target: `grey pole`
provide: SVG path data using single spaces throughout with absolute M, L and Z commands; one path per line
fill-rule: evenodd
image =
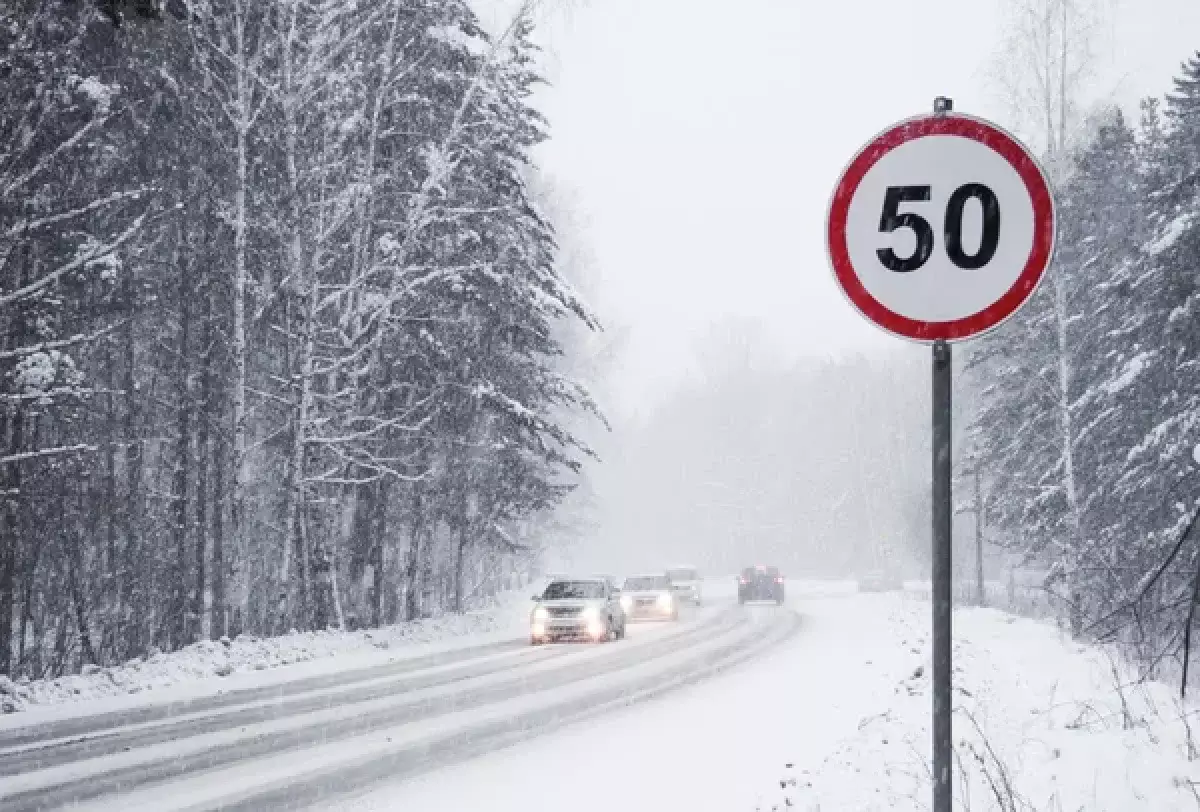
M 984 570 L 983 533 L 984 520 L 985 520 L 981 487 L 980 461 L 977 456 L 973 473 L 975 492 L 975 527 L 977 603 L 980 608 L 987 605 L 986 587 Z
M 933 344 L 932 395 L 932 520 L 932 610 L 933 644 L 932 659 L 934 812 L 952 812 L 952 744 L 951 693 L 952 667 L 951 643 L 952 635 L 952 518 L 951 495 L 952 357 L 951 346 L 943 340 Z
M 952 347 L 943 340 L 937 340 L 932 347 L 932 585 L 931 593 L 933 638 L 932 665 L 933 812 L 952 812 L 952 584 Z M 952 110 L 952 100 L 940 96 L 934 102 L 934 114 L 946 114 Z

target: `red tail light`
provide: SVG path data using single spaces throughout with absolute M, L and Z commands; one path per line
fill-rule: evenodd
M 744 584 L 748 583 L 747 579 L 743 577 L 739 578 L 739 580 L 740 584 Z
M 774 582 L 781 584 L 783 583 L 783 578 L 781 577 L 776 577 Z

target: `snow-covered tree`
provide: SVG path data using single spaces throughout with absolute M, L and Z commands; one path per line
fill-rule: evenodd
M 563 372 L 563 323 L 595 324 L 560 272 L 554 228 L 529 189 L 532 151 L 548 125 L 529 104 L 538 76 L 526 7 L 501 36 L 486 36 L 463 0 L 346 3 L 335 0 L 178 0 L 141 14 L 137 3 L 18 2 L 0 8 L 0 134 L 0 378 L 3 498 L 0 540 L 0 673 L 42 675 L 229 634 L 387 621 L 468 606 L 503 580 L 525 548 L 528 526 L 561 502 L 587 449 L 568 426 L 593 407 L 586 391 Z
M 1187 625 L 1197 556 L 1184 535 L 1194 515 L 1198 487 L 1190 450 L 1196 443 L 1200 405 L 1192 378 L 1198 351 L 1194 317 L 1200 240 L 1200 202 L 1195 179 L 1200 176 L 1196 145 L 1200 143 L 1200 58 L 1190 59 L 1163 104 L 1147 99 L 1137 129 L 1130 128 L 1118 110 L 1102 110 L 1089 118 L 1080 147 L 1072 151 L 1058 187 L 1060 226 L 1058 252 L 1047 283 L 1020 316 L 978 344 L 967 378 L 977 402 L 976 429 L 992 501 L 991 516 L 1020 551 L 1053 568 L 1052 584 L 1077 633 L 1090 632 L 1132 641 L 1153 661 L 1177 648 Z

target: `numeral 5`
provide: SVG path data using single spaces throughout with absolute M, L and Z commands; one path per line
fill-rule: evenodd
M 956 266 L 965 270 L 972 270 L 984 267 L 994 256 L 999 243 L 1001 219 L 998 199 L 990 188 L 980 183 L 967 183 L 954 191 L 947 203 L 943 227 L 947 256 Z M 907 258 L 899 258 L 891 247 L 876 250 L 877 255 L 884 266 L 890 271 L 905 273 L 917 270 L 927 262 L 934 248 L 934 233 L 928 221 L 918 213 L 898 211 L 900 204 L 908 202 L 928 202 L 931 198 L 931 186 L 914 186 L 887 187 L 879 229 L 881 233 L 891 233 L 901 228 L 910 228 L 916 239 L 916 250 Z M 973 198 L 978 200 L 982 208 L 983 226 L 979 249 L 975 254 L 967 254 L 962 245 L 962 220 L 966 202 Z

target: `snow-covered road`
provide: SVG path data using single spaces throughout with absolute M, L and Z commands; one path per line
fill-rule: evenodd
M 899 638 L 895 608 L 907 600 L 898 595 L 856 595 L 852 584 L 790 584 L 787 608 L 802 620 L 799 631 L 735 671 L 689 687 L 648 705 L 618 710 L 599 719 L 412 779 L 379 786 L 350 799 L 315 804 L 313 808 L 351 812 L 452 809 L 461 812 L 607 812 L 613 809 L 706 812 L 754 812 L 757 803 L 766 812 L 777 797 L 786 762 L 815 765 L 859 734 L 860 721 L 885 712 L 895 700 L 895 686 L 923 661 L 917 638 Z M 770 612 L 774 607 L 747 607 L 753 612 Z
M 636 708 L 617 709 L 603 717 L 467 761 L 367 789 L 351 799 L 324 798 L 311 808 L 347 812 L 442 809 L 469 812 L 607 812 L 613 809 L 703 812 L 919 812 L 928 808 L 930 608 L 919 593 L 856 594 L 852 583 L 792 583 L 788 607 L 802 619 L 800 631 L 739 669 Z M 1159 683 L 1133 684 L 1103 649 L 1075 643 L 1052 625 L 993 610 L 962 608 L 955 615 L 955 809 L 1085 809 L 1091 812 L 1195 812 L 1200 794 L 1200 761 L 1191 731 L 1200 710 L 1180 707 L 1170 687 Z
M 801 622 L 793 612 L 775 607 L 738 607 L 728 598 L 671 624 L 632 624 L 626 642 L 599 646 L 562 645 L 531 648 L 522 640 L 491 643 L 362 669 L 167 705 L 153 705 L 101 715 L 6 727 L 0 746 L 0 808 L 15 810 L 58 808 L 135 810 L 291 808 L 356 791 L 385 779 L 418 774 L 432 766 L 486 751 L 564 723 L 658 694 L 731 666 L 788 637 Z
M 917 811 L 927 807 L 929 606 L 917 593 L 856 594 L 852 583 L 792 583 L 787 606 L 737 606 L 729 579 L 705 589 L 709 604 L 675 624 L 631 625 L 629 639 L 615 644 L 529 647 L 526 641 L 489 639 L 365 666 L 163 704 L 146 703 L 85 718 L 57 712 L 4 719 L 0 729 L 0 810 L 69 809 L 106 811 L 313 809 L 355 812 L 450 809 L 460 812 L 609 812 L 614 806 L 632 810 L 685 809 L 689 812 L 767 812 L 772 809 Z M 1193 809 L 1200 780 L 1190 722 L 1197 709 L 1180 705 L 1164 684 L 1130 684 L 1104 650 L 1072 642 L 1053 626 L 991 610 L 961 609 L 955 619 L 956 789 L 964 808 L 1084 808 L 1098 812 Z M 1014 806 L 993 801 L 997 785 L 1021 802 Z

